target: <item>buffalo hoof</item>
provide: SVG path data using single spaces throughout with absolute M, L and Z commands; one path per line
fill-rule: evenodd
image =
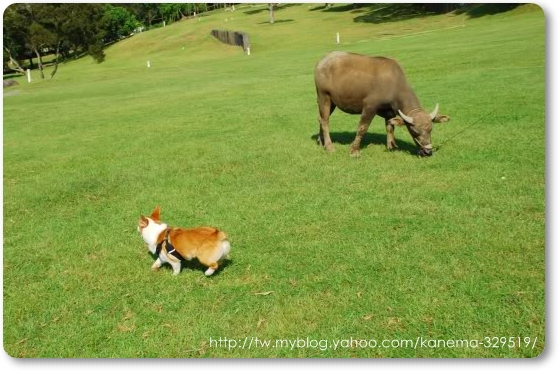
M 333 153 L 335 150 L 334 146 L 331 144 L 325 146 L 325 151 L 327 151 L 329 153 Z
M 387 150 L 390 151 L 396 150 L 399 147 L 393 142 L 388 142 L 387 145 Z

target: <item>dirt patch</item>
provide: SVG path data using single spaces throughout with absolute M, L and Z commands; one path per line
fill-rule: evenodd
M 14 80 L 9 79 L 7 80 L 3 80 L 3 88 L 11 87 L 12 86 L 20 84 L 18 82 Z
M 18 90 L 11 90 L 13 91 L 4 92 L 3 96 L 5 97 L 18 95 L 21 92 Z

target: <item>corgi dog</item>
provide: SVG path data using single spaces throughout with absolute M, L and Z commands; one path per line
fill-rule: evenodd
M 177 275 L 180 273 L 182 260 L 191 260 L 196 257 L 199 262 L 209 268 L 205 271 L 205 275 L 210 276 L 218 269 L 219 263 L 223 258 L 229 258 L 229 254 L 231 247 L 230 243 L 227 239 L 226 233 L 215 228 L 211 227 L 198 227 L 189 229 L 169 227 L 166 223 L 161 222 L 160 217 L 160 207 L 157 205 L 148 218 L 141 214 L 138 224 L 138 230 L 151 253 L 157 255 L 157 259 L 152 266 L 152 270 L 157 270 L 165 263 L 169 263 L 173 269 L 173 275 Z

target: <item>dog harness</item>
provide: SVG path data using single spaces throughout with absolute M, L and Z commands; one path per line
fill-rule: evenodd
M 180 254 L 172 245 L 169 238 L 169 234 L 171 230 L 171 228 L 167 228 L 165 233 L 165 237 L 161 242 L 157 244 L 155 253 L 158 257 L 164 246 L 164 247 L 167 253 L 168 254 L 172 255 L 181 261 L 185 259 Z

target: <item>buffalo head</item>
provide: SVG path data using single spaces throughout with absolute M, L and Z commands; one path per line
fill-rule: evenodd
M 433 148 L 432 149 L 431 139 L 432 123 L 437 116 L 439 107 L 437 102 L 435 109 L 429 114 L 420 108 L 417 108 L 411 111 L 406 116 L 402 111 L 398 110 L 398 112 L 406 125 L 410 134 L 416 143 L 419 149 L 418 154 L 421 156 L 431 156 Z

